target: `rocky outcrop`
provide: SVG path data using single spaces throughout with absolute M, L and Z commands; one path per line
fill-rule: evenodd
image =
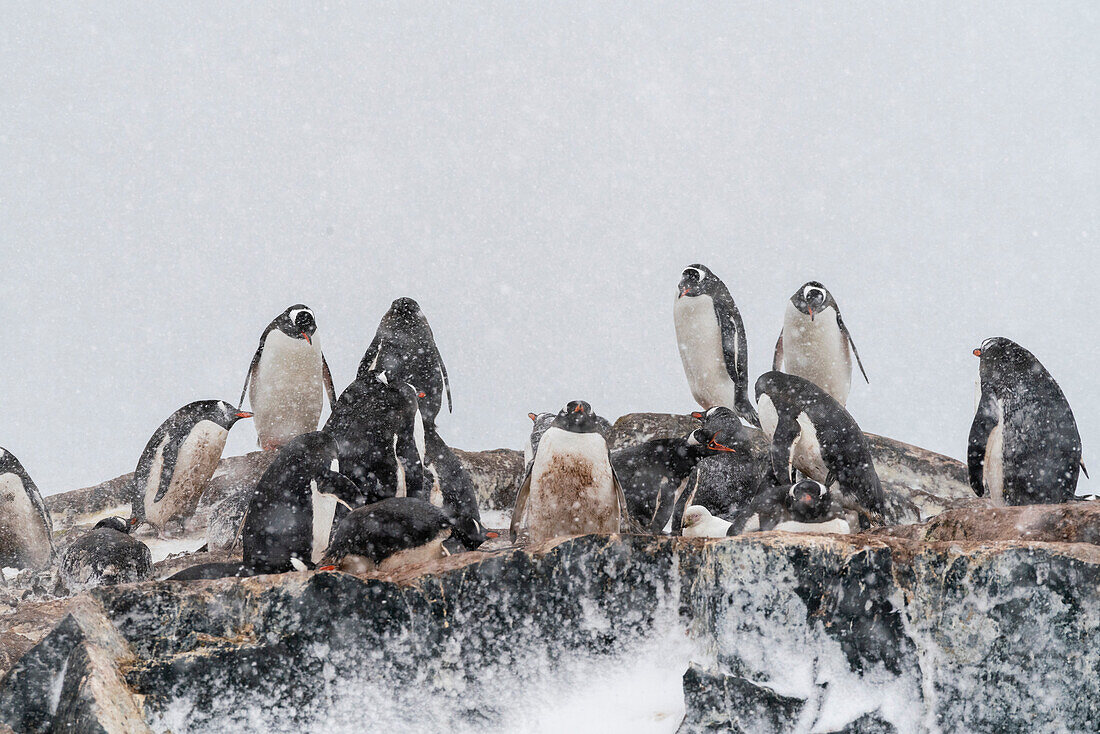
M 905 525 L 878 529 L 873 533 L 923 541 L 1035 541 L 1059 543 L 1086 543 L 1100 545 L 1100 502 L 1080 501 L 1062 504 L 1014 506 L 1009 507 L 975 506 L 946 511 L 922 524 Z
M 99 710 L 98 691 L 110 691 L 116 707 L 142 701 L 141 723 L 157 731 L 319 730 L 521 730 L 560 717 L 566 731 L 570 715 L 619 716 L 634 706 L 663 703 L 661 688 L 645 696 L 614 696 L 616 676 L 662 673 L 676 708 L 649 712 L 684 732 L 733 730 L 759 732 L 1089 731 L 1100 716 L 1100 548 L 1086 544 L 1022 543 L 916 543 L 901 539 L 763 533 L 720 540 L 586 536 L 522 551 L 465 554 L 381 578 L 322 572 L 191 583 L 161 582 L 97 589 L 87 598 L 118 633 L 117 639 L 89 616 L 67 618 L 0 683 L 1 719 L 17 730 L 69 724 L 69 713 Z M 49 705 L 48 690 L 61 690 L 56 706 Z

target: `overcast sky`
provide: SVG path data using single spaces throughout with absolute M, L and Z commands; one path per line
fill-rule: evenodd
M 535 4 L 293 4 L 277 9 L 245 4 L 109 4 L 100 9 L 6 4 L 0 15 L 0 283 L 6 314 L 0 358 L 0 444 L 20 457 L 45 494 L 71 489 L 132 471 L 149 435 L 174 409 L 197 398 L 237 399 L 261 330 L 286 306 L 301 301 L 316 309 L 321 340 L 339 389 L 348 382 L 392 298 L 414 296 L 426 311 L 451 375 L 456 412 L 440 419 L 441 434 L 459 448 L 521 447 L 530 424 L 525 414 L 583 398 L 611 419 L 629 411 L 694 409 L 675 344 L 671 307 L 682 267 L 702 261 L 724 279 L 746 319 L 752 377 L 768 369 L 787 299 L 805 280 L 820 279 L 833 291 L 860 350 L 872 384 L 855 383 L 848 407 L 864 429 L 963 458 L 976 395 L 977 360 L 970 351 L 991 335 L 1009 336 L 1033 351 L 1059 381 L 1077 416 L 1088 461 L 1100 475 L 1098 279 L 1100 4 L 1078 3 L 861 3 L 602 6 Z M 251 421 L 234 428 L 227 454 L 256 446 Z

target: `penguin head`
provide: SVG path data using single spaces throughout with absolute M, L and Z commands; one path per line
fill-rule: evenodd
M 302 339 L 312 344 L 312 338 L 318 328 L 312 310 L 303 304 L 296 304 L 286 309 L 276 320 L 275 324 L 280 331 L 286 335 L 298 339 Z
M 570 401 L 559 413 L 552 424 L 557 427 L 575 433 L 589 433 L 598 431 L 597 417 L 588 403 L 584 401 Z
M 822 517 L 831 503 L 832 498 L 829 489 L 822 483 L 809 479 L 805 479 L 789 487 L 786 499 L 790 510 L 795 519 L 801 522 L 808 522 Z
M 254 414 L 239 409 L 224 401 L 212 401 L 213 405 L 211 406 L 210 417 L 217 424 L 228 430 L 239 420 L 245 418 L 251 418 Z
M 2 448 L 0 448 L 0 475 L 10 473 L 17 473 L 20 466 L 14 455 Z
M 678 298 L 687 297 L 693 297 L 712 294 L 715 288 L 720 282 L 716 276 L 706 267 L 700 264 L 693 264 L 684 270 L 678 286 Z
M 805 284 L 791 296 L 790 301 L 797 310 L 813 319 L 829 307 L 836 309 L 836 303 L 831 294 L 820 282 L 810 281 Z
M 102 527 L 112 529 L 125 534 L 130 534 L 137 526 L 140 522 L 137 517 L 132 517 L 127 521 L 120 517 L 108 517 L 98 521 L 94 527 L 95 530 Z
M 700 505 L 691 505 L 685 509 L 682 518 L 681 525 L 684 530 L 706 522 L 712 515 L 706 508 Z
M 747 456 L 740 431 L 736 431 L 727 429 L 722 429 L 709 434 L 705 428 L 701 430 L 705 436 L 709 436 L 706 440 L 705 446 L 709 452 L 720 454 L 741 454 Z
M 1004 381 L 1009 374 L 1017 374 L 1027 371 L 1044 371 L 1044 369 L 1032 353 L 1013 341 L 1004 337 L 994 337 L 985 340 L 979 348 L 974 350 L 973 354 L 980 358 L 979 372 L 982 385 L 998 384 Z
M 383 317 L 379 328 L 392 334 L 422 331 L 425 327 L 430 331 L 426 317 L 423 313 L 417 301 L 408 297 L 401 297 L 393 301 L 389 309 Z
M 723 406 L 716 406 L 708 409 L 704 412 L 695 411 L 691 414 L 692 418 L 701 421 L 703 428 L 712 434 L 717 431 L 724 429 L 734 430 L 741 426 L 740 420 L 736 414 L 728 408 Z

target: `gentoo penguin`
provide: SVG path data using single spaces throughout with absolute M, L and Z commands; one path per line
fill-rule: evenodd
M 792 532 L 849 534 L 851 530 L 849 519 L 856 523 L 857 513 L 849 514 L 838 498 L 823 484 L 811 479 L 804 479 L 792 485 L 770 487 L 758 494 L 747 507 L 733 517 L 731 534 L 773 530 Z
M 97 586 L 143 581 L 152 577 L 153 567 L 150 549 L 142 542 L 129 534 L 138 524 L 137 518 L 132 516 L 128 522 L 118 517 L 109 517 L 99 521 L 94 527 L 71 544 L 64 552 L 60 566 L 60 575 L 69 592 L 74 594 Z
M 748 362 L 746 333 L 740 314 L 725 284 L 706 267 L 696 264 L 685 269 L 679 284 L 674 309 L 675 326 L 680 354 L 693 397 L 705 409 L 720 405 L 730 408 L 753 425 L 760 426 L 757 412 L 748 396 Z
M 16 457 L 0 447 L 0 567 L 31 568 L 42 568 L 48 565 L 53 557 L 52 522 L 50 515 L 35 484 Z
M 458 543 L 466 550 L 474 550 L 491 537 L 496 537 L 496 533 L 487 533 L 481 522 L 476 493 L 471 477 L 455 454 L 439 435 L 434 424 L 425 424 L 425 479 L 431 483 L 429 498 L 431 504 L 442 509 L 453 527 L 452 543 Z
M 739 431 L 742 424 L 740 420 L 732 410 L 723 406 L 716 406 L 703 411 L 692 412 L 691 417 L 701 422 L 703 430 L 709 435 L 722 430 Z
M 555 413 L 542 412 L 540 413 L 528 413 L 528 417 L 533 421 L 532 429 L 527 442 L 524 448 L 525 472 L 530 468 L 541 437 L 553 423 L 557 416 Z M 607 419 L 596 414 L 594 418 L 598 432 L 603 436 L 605 440 L 610 442 L 610 437 L 612 430 L 612 425 Z
M 734 418 L 731 426 L 716 430 L 706 438 L 707 456 L 699 461 L 691 471 L 676 500 L 672 516 L 672 534 L 680 534 L 683 522 L 683 514 L 688 506 L 695 505 L 703 506 L 716 515 L 730 515 L 749 503 L 757 490 L 760 480 L 758 463 L 754 460 L 750 431 Z M 701 429 L 705 438 L 711 429 L 734 416 L 729 412 L 713 416 Z
M 841 405 L 845 405 L 851 386 L 852 360 L 853 354 L 866 382 L 869 381 L 850 333 L 845 325 L 834 297 L 821 283 L 811 280 L 792 295 L 787 305 L 783 327 L 776 345 L 772 369 L 795 375 L 811 381 L 837 400 Z
M 684 509 L 682 523 L 682 537 L 725 537 L 736 533 L 731 532 L 732 522 L 713 516 L 707 508 L 700 505 L 691 505 Z
M 775 485 L 792 485 L 791 465 L 807 477 L 823 483 L 831 489 L 836 482 L 842 500 L 857 502 L 867 512 L 860 515 L 860 524 L 863 528 L 882 523 L 885 499 L 864 435 L 850 414 L 833 398 L 812 382 L 793 375 L 772 371 L 761 376 L 755 386 L 762 427 L 771 441 L 770 466 Z
M 356 486 L 340 473 L 336 443 L 330 435 L 317 431 L 296 437 L 280 450 L 275 459 L 261 477 L 254 491 L 243 526 L 243 562 L 253 573 L 278 573 L 314 567 L 328 546 L 338 504 L 347 505 L 359 495 Z
M 1041 363 L 1027 350 L 1007 338 L 997 337 L 986 340 L 974 353 L 980 360 L 981 399 L 970 431 L 967 455 L 970 485 L 979 497 L 988 493 L 995 503 L 1009 505 L 1059 503 L 1074 499 L 1082 457 L 1082 445 L 1074 416 L 1061 389 Z
M 324 401 L 323 392 L 327 392 L 331 403 L 335 402 L 335 393 L 330 372 L 316 335 L 317 326 L 313 312 L 302 303 L 288 308 L 271 322 L 264 331 L 248 371 L 239 404 L 243 409 L 245 393 L 248 393 L 260 446 L 266 451 L 281 447 L 296 436 L 317 429 Z
M 141 455 L 130 486 L 132 515 L 139 523 L 148 523 L 162 531 L 170 520 L 184 521 L 192 515 L 204 489 L 215 471 L 225 445 L 229 431 L 238 419 L 252 417 L 251 413 L 242 411 L 223 401 L 206 400 L 193 402 L 177 410 L 159 426 L 147 443 Z
M 361 489 L 361 499 L 352 506 L 367 504 L 392 496 L 428 497 L 431 488 L 424 477 L 425 427 L 418 405 L 418 393 L 406 383 L 391 380 L 384 371 L 360 376 L 343 391 L 322 431 L 335 438 L 343 474 L 352 480 Z
M 653 439 L 638 445 L 614 451 L 611 455 L 612 463 L 624 493 L 631 516 L 648 532 L 659 535 L 673 513 L 676 492 L 698 462 L 712 450 L 708 447 L 709 439 L 701 428 L 682 437 Z
M 392 570 L 403 565 L 421 563 L 449 555 L 442 544 L 450 536 L 452 529 L 450 521 L 442 511 L 425 500 L 405 497 L 386 499 L 373 504 L 357 508 L 342 519 L 333 534 L 332 541 L 320 565 L 324 569 L 331 567 L 353 573 Z
M 365 377 L 368 373 L 385 372 L 392 381 L 409 383 L 425 395 L 419 403 L 425 424 L 434 424 L 442 403 L 442 398 L 445 392 L 449 412 L 453 412 L 448 375 L 428 322 L 416 301 L 410 298 L 397 298 L 382 318 L 375 336 L 359 365 L 357 379 Z
M 626 500 L 611 463 L 607 443 L 599 431 L 591 405 L 582 401 L 573 401 L 560 411 L 552 424 L 541 437 L 532 464 L 517 495 L 510 528 L 512 541 L 533 542 L 555 537 L 593 533 L 616 533 L 630 525 Z

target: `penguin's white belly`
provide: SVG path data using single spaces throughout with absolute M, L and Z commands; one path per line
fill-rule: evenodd
M 685 297 L 677 298 L 674 308 L 674 317 L 679 351 L 693 397 L 705 410 L 720 405 L 732 409 L 736 402 L 736 387 L 727 370 L 720 328 L 712 299 L 708 296 Z
M 813 320 L 788 302 L 783 331 L 783 360 L 782 371 L 809 380 L 836 399 L 841 405 L 845 405 L 851 388 L 852 358 L 847 341 L 837 322 L 836 310 L 831 307 L 816 315 Z
M 268 449 L 280 447 L 299 435 L 316 430 L 323 406 L 323 385 L 321 352 L 318 339 L 314 336 L 312 345 L 303 339 L 292 338 L 274 328 L 266 337 L 260 360 L 252 377 L 249 394 L 255 424 L 261 447 Z
M 315 479 L 311 483 L 311 498 L 312 518 L 311 561 L 315 564 L 321 560 L 328 546 L 338 499 L 335 495 L 319 492 Z
M 796 521 L 787 521 L 779 523 L 775 526 L 774 530 L 787 532 L 798 533 L 821 534 L 827 533 L 838 534 L 850 534 L 850 526 L 843 518 L 836 518 L 827 522 L 815 523 L 803 523 Z
M 228 431 L 212 421 L 204 420 L 196 424 L 184 440 L 177 453 L 175 468 L 167 491 L 159 502 L 155 502 L 163 469 L 163 453 L 167 444 L 168 437 L 159 445 L 144 497 L 146 518 L 160 529 L 172 518 L 187 518 L 192 514 L 207 484 L 215 471 L 226 442 Z
M 815 428 L 806 414 L 802 412 L 797 419 L 801 430 L 798 439 L 793 443 L 791 453 L 793 466 L 811 479 L 824 483 L 829 473 L 824 462 Z
M 451 529 L 446 529 L 433 539 L 424 545 L 399 551 L 383 559 L 380 563 L 376 564 L 370 558 L 360 555 L 350 554 L 342 559 L 339 565 L 341 570 L 352 573 L 389 572 L 407 565 L 420 564 L 445 557 L 449 554 L 443 546 L 443 542 L 451 535 Z
M 617 533 L 620 529 L 620 509 L 605 440 L 599 433 L 574 433 L 551 426 L 542 437 L 532 467 L 531 484 L 520 525 L 526 528 L 526 538 L 532 542 L 555 537 L 593 533 Z
M 1004 420 L 1003 407 L 999 401 L 994 400 L 997 412 L 997 422 L 991 432 L 987 441 L 983 467 L 983 480 L 987 494 L 995 505 L 1004 505 L 1004 468 L 1003 464 L 1004 448 Z
M 4 563 L 16 563 L 35 568 L 43 567 L 49 564 L 51 553 L 51 529 L 46 527 L 44 520 L 27 493 L 19 476 L 13 473 L 0 475 L 0 557 L 4 557 Z
M 717 517 L 711 516 L 700 522 L 682 530 L 682 536 L 687 537 L 716 538 L 726 537 L 728 531 L 732 523 Z
M 758 415 L 762 429 L 769 441 L 773 439 L 778 422 L 778 413 L 770 397 L 765 393 L 761 393 L 757 403 Z
M 434 464 L 427 466 L 426 471 L 430 474 L 432 482 L 429 498 L 430 503 L 437 507 L 443 507 L 443 500 L 442 489 L 439 475 Z

